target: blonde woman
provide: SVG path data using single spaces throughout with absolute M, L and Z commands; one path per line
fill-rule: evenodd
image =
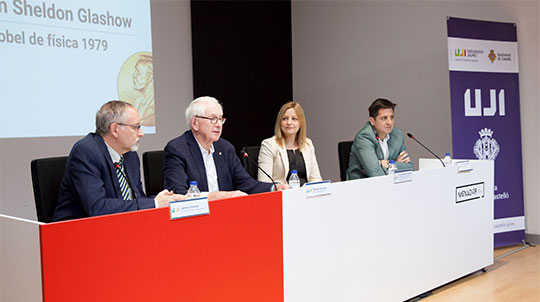
M 277 117 L 273 137 L 266 139 L 262 142 L 258 160 L 260 167 L 270 174 L 275 181 L 284 184 L 287 182 L 292 170 L 297 170 L 301 185 L 307 182 L 311 182 L 322 181 L 315 154 L 315 150 L 312 141 L 306 137 L 306 123 L 304 113 L 300 105 L 294 102 L 288 102 L 282 106 Z M 259 170 L 257 178 L 261 181 L 270 182 L 271 180 Z

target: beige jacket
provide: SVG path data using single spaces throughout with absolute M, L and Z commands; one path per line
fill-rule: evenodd
M 263 140 L 259 154 L 258 161 L 259 166 L 272 176 L 275 181 L 283 184 L 287 183 L 286 177 L 289 171 L 289 161 L 287 152 L 284 146 L 279 146 L 276 141 L 274 136 L 273 137 Z M 315 149 L 311 140 L 308 137 L 306 143 L 301 151 L 305 162 L 308 182 L 313 182 L 322 181 L 315 154 Z M 258 172 L 258 181 L 271 182 L 271 181 L 260 169 Z

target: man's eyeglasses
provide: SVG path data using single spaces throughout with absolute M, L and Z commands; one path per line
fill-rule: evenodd
M 133 125 L 131 124 L 117 123 L 118 125 L 127 126 L 131 127 L 133 130 L 137 131 L 141 128 L 141 124 L 137 124 Z
M 208 117 L 200 116 L 196 115 L 196 117 L 205 119 L 209 120 L 212 124 L 216 124 L 219 120 L 220 121 L 222 125 L 223 124 L 226 122 L 226 118 L 222 117 L 220 118 L 216 117 L 210 118 L 212 117 Z

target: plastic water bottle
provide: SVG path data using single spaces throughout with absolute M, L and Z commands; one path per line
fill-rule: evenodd
M 388 175 L 393 175 L 397 169 L 397 166 L 395 160 L 390 160 L 388 166 Z
M 443 160 L 445 167 L 447 167 L 451 166 L 452 162 L 452 157 L 451 159 L 450 153 L 446 153 L 444 158 Z
M 197 185 L 197 181 L 190 181 L 190 187 L 187 192 L 187 196 L 185 196 L 189 199 L 196 198 L 200 196 L 200 190 L 199 190 Z
M 292 189 L 299 188 L 300 186 L 300 180 L 297 173 L 297 170 L 292 170 L 288 182 L 290 188 Z

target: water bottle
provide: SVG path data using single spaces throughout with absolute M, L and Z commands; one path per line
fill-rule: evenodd
M 397 166 L 395 160 L 390 160 L 388 166 L 388 175 L 393 175 L 397 169 Z
M 197 185 L 197 181 L 190 181 L 190 188 L 188 189 L 186 197 L 189 199 L 196 198 L 200 196 L 200 190 L 199 190 Z
M 452 157 L 451 159 L 450 153 L 446 153 L 444 158 L 443 160 L 445 167 L 447 167 L 451 166 L 452 162 Z
M 288 182 L 290 188 L 292 189 L 299 188 L 300 186 L 300 180 L 297 173 L 297 170 L 292 170 Z

